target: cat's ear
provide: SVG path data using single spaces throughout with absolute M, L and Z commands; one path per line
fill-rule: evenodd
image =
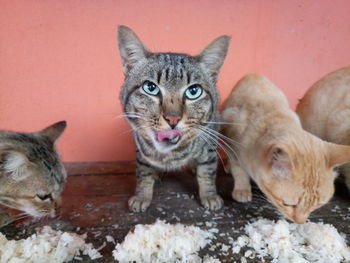
M 13 180 L 20 181 L 26 178 L 28 175 L 26 172 L 27 166 L 29 162 L 25 154 L 19 151 L 12 149 L 0 149 L 0 161 L 2 173 L 3 174 L 12 178 Z
M 125 75 L 138 61 L 147 57 L 149 53 L 148 49 L 147 49 L 133 31 L 129 28 L 125 26 L 119 26 L 118 31 L 118 41 L 119 49 L 122 60 Z
M 223 63 L 228 51 L 230 41 L 230 37 L 226 36 L 221 36 L 208 45 L 197 57 L 199 61 L 203 68 L 204 68 L 208 71 L 213 82 L 214 84 L 217 80 L 217 77 L 220 69 Z
M 282 146 L 275 145 L 270 147 L 267 154 L 267 159 L 268 165 L 271 170 L 272 174 L 276 177 L 282 179 L 286 179 L 292 176 L 292 166 L 291 161 L 289 155 L 286 150 L 281 147 Z
M 329 155 L 329 165 L 330 167 L 334 167 L 342 164 L 350 162 L 350 146 L 340 145 L 335 144 L 331 143 L 328 143 Z
M 67 125 L 66 121 L 60 121 L 46 128 L 39 132 L 42 135 L 49 137 L 52 142 L 54 142 L 61 136 Z

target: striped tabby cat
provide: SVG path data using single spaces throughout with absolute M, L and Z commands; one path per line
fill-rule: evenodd
M 67 122 L 63 121 L 55 124 L 41 131 L 32 133 L 20 133 L 5 131 L 0 131 L 0 205 L 23 211 L 24 213 L 18 216 L 23 217 L 29 215 L 35 217 L 41 217 L 47 215 L 54 215 L 56 206 L 59 202 L 66 178 L 66 173 L 64 168 L 54 147 L 54 143 L 64 130 Z M 11 218 L 10 215 L 0 208 L 0 227 L 18 219 L 20 217 Z
M 119 47 L 124 69 L 125 79 L 120 95 L 120 99 L 126 116 L 133 130 L 136 147 L 136 168 L 137 180 L 136 193 L 128 202 L 130 210 L 137 212 L 146 210 L 150 205 L 153 194 L 153 186 L 158 171 L 176 170 L 189 165 L 196 169 L 200 199 L 203 206 L 212 210 L 216 210 L 222 207 L 223 201 L 217 193 L 215 184 L 217 161 L 216 149 L 219 114 L 217 109 L 219 98 L 215 85 L 219 71 L 226 56 L 229 44 L 229 37 L 225 36 L 220 37 L 215 40 L 197 56 L 190 56 L 185 54 L 167 53 L 151 53 L 131 30 L 124 26 L 120 26 L 118 33 Z

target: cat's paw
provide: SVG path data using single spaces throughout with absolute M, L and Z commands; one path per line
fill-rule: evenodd
M 229 162 L 228 161 L 225 165 L 224 163 L 223 169 L 224 167 L 224 172 L 227 174 L 231 174 L 231 166 Z
M 128 202 L 129 209 L 133 212 L 142 212 L 146 211 L 149 206 L 151 202 L 151 199 L 148 199 L 144 197 L 141 197 L 136 195 L 132 197 L 131 197 Z
M 206 208 L 210 210 L 219 210 L 223 205 L 223 199 L 218 195 L 214 195 L 210 196 L 200 197 L 202 205 Z
M 350 174 L 346 174 L 348 175 L 345 175 L 345 181 L 348 189 L 350 192 Z
M 233 199 L 239 202 L 244 202 L 242 203 L 249 202 L 252 200 L 252 195 L 251 190 L 245 189 L 235 189 L 234 191 L 233 189 L 232 195 Z
M 0 212 L 0 228 L 9 224 L 10 222 L 11 224 L 11 217 L 8 213 L 4 212 Z

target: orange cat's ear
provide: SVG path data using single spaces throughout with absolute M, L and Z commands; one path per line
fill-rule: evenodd
M 61 135 L 65 129 L 67 125 L 66 121 L 60 121 L 50 126 L 39 132 L 42 135 L 46 136 L 50 138 L 52 142 L 55 142 Z
M 330 167 L 332 167 L 346 163 L 350 162 L 350 146 L 340 145 L 329 143 L 329 163 Z
M 276 177 L 283 179 L 290 177 L 292 173 L 292 166 L 289 155 L 288 155 L 287 151 L 280 146 L 276 145 L 269 147 L 269 149 L 267 155 L 267 161 L 268 165 L 271 170 L 272 174 Z

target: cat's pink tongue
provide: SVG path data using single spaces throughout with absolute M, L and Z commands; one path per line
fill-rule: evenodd
M 157 140 L 161 142 L 165 140 L 171 140 L 178 136 L 180 136 L 183 134 L 180 131 L 176 130 L 167 130 L 165 131 L 161 131 L 157 132 Z

